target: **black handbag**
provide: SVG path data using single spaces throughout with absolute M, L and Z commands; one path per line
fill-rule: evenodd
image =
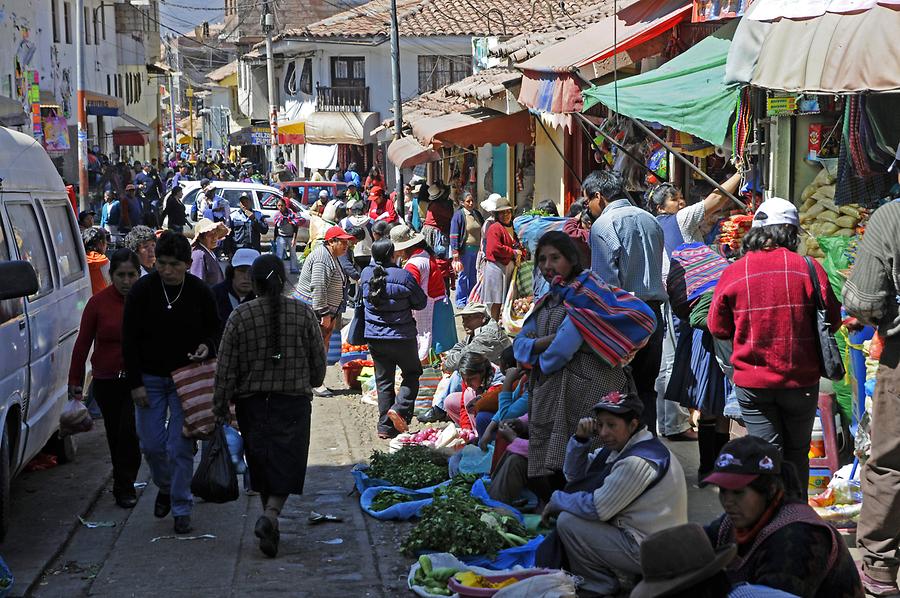
M 845 378 L 845 370 L 842 357 L 835 338 L 831 331 L 831 327 L 829 323 L 818 277 L 811 258 L 805 257 L 813 287 L 816 304 L 816 332 L 820 361 L 820 369 L 823 376 L 832 380 L 839 380 Z
M 191 492 L 205 501 L 213 503 L 224 503 L 234 501 L 240 497 L 236 468 L 231 458 L 223 425 L 217 425 L 210 439 L 204 448 L 200 463 L 192 479 L 191 486 Z

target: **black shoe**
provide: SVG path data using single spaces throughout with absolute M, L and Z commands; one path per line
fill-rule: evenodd
M 273 558 L 277 556 L 280 534 L 272 520 L 264 515 L 261 515 L 256 522 L 254 533 L 259 539 L 259 549 L 268 557 Z
M 115 498 L 116 503 L 119 507 L 127 509 L 131 509 L 135 507 L 137 503 L 137 499 L 136 495 L 130 495 L 125 494 L 121 495 L 116 495 Z
M 447 412 L 436 406 L 429 409 L 416 417 L 421 423 L 428 423 L 448 421 Z
M 176 534 L 185 534 L 190 533 L 193 529 L 191 525 L 191 519 L 189 515 L 185 515 L 181 516 L 174 516 L 174 530 Z
M 157 518 L 164 518 L 171 512 L 171 498 L 170 494 L 160 491 L 157 495 L 154 506 L 154 516 Z

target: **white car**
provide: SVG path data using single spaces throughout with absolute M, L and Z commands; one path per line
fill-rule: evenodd
M 215 190 L 216 195 L 224 198 L 229 203 L 233 216 L 240 210 L 239 200 L 242 195 L 247 194 L 253 199 L 253 207 L 264 215 L 270 226 L 269 232 L 262 237 L 262 241 L 266 243 L 272 240 L 274 235 L 273 219 L 277 211 L 277 201 L 284 198 L 281 190 L 263 184 L 228 181 L 213 181 L 209 186 Z M 186 217 L 189 223 L 194 224 L 197 220 L 191 217 L 191 213 L 199 196 L 201 186 L 199 181 L 186 181 L 181 184 L 183 191 L 182 201 L 185 206 Z M 298 244 L 306 244 L 309 239 L 309 221 L 305 210 L 297 200 L 291 199 L 291 203 L 294 210 L 304 217 L 297 238 Z

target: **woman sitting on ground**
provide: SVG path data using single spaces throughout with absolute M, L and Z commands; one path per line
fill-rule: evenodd
M 564 468 L 567 484 L 564 490 L 554 492 L 543 513 L 543 520 L 546 525 L 552 517 L 557 516 L 556 530 L 545 539 L 537 553 L 537 566 L 561 567 L 585 579 L 581 589 L 590 594 L 613 595 L 622 590 L 620 580 L 636 580 L 641 573 L 640 544 L 647 535 L 687 522 L 687 491 L 683 470 L 678 460 L 662 442 L 651 434 L 641 422 L 643 404 L 636 394 L 614 392 L 607 395 L 593 407 L 593 416 L 579 420 L 576 432 L 568 442 Z M 590 453 L 591 442 L 598 437 L 603 448 Z
M 738 547 L 737 557 L 725 569 L 732 583 L 743 582 L 763 585 L 807 598 L 863 598 L 864 591 L 857 569 L 843 539 L 836 530 L 820 518 L 806 502 L 792 463 L 784 460 L 780 451 L 773 445 L 758 437 L 746 436 L 727 443 L 717 458 L 714 471 L 705 481 L 720 488 L 719 499 L 725 513 L 707 527 L 707 533 L 716 548 L 735 542 Z
M 502 381 L 500 370 L 483 355 L 476 353 L 466 353 L 460 361 L 457 372 L 461 383 L 461 391 L 450 393 L 444 401 L 443 405 L 451 420 L 461 428 L 472 429 L 482 433 L 497 410 Z M 481 426 L 476 425 L 480 420 Z

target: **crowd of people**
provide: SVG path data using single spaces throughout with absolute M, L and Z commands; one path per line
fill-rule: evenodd
M 341 197 L 323 196 L 309 207 L 310 241 L 297 249 L 301 216 L 283 199 L 271 223 L 248 202 L 235 209 L 205 190 L 190 235 L 169 205 L 180 200 L 179 184 L 193 172 L 212 177 L 234 174 L 234 165 L 222 160 L 172 172 L 161 219 L 148 220 L 144 202 L 132 202 L 124 177 L 107 176 L 100 227 L 89 211 L 80 215 L 94 293 L 85 310 L 70 373 L 70 396 L 83 399 L 85 362 L 92 345 L 93 396 L 103 413 L 114 470 L 114 497 L 126 509 L 135 505 L 133 485 L 142 451 L 158 488 L 154 511 L 158 518 L 173 514 L 176 533 L 191 531 L 193 442 L 182 434 L 183 415 L 172 373 L 216 357 L 214 411 L 220 422 L 231 421 L 233 406 L 245 445 L 251 488 L 260 494 L 262 511 L 254 529 L 263 553 L 275 557 L 280 542 L 278 519 L 287 497 L 303 490 L 310 433 L 311 399 L 334 394 L 324 385 L 328 348 L 341 343 L 344 313 L 353 310 L 350 328 L 365 343 L 374 364 L 379 438 L 389 440 L 410 429 L 424 367 L 437 367 L 444 377 L 422 422 L 448 421 L 474 432 L 474 444 L 493 453 L 490 492 L 493 499 L 520 507 L 533 497 L 545 523 L 556 527 L 540 546 L 538 564 L 568 570 L 582 578 L 586 595 L 615 595 L 637 584 L 636 595 L 725 596 L 751 583 L 796 596 L 862 596 L 862 584 L 843 541 L 802 500 L 810 464 L 807 456 L 818 396 L 816 306 L 822 302 L 833 330 L 839 325 L 839 305 L 821 265 L 796 255 L 800 221 L 794 205 L 774 197 L 759 206 L 740 256 L 733 263 L 709 247 L 705 236 L 730 199 L 719 190 L 691 205 L 668 183 L 653 189 L 639 208 L 615 171 L 595 171 L 583 181 L 583 198 L 530 248 L 516 233 L 514 205 L 496 193 L 477 205 L 471 193 L 455 198 L 441 182 L 408 184 L 403 211 L 376 168 L 363 180 L 353 167 L 335 175 L 354 185 Z M 700 533 L 687 525 L 687 477 L 676 456 L 662 439 L 697 442 L 700 462 L 695 482 L 718 486 L 724 513 Z M 520 267 L 533 268 L 535 300 L 517 335 L 508 334 L 502 311 Z M 673 529 L 698 538 L 691 549 L 715 556 L 668 577 L 651 557 L 678 541 Z M 730 441 L 725 405 L 735 400 L 750 436 Z M 140 165 L 162 199 L 166 187 L 150 163 Z M 122 249 L 110 248 L 110 227 L 125 231 Z M 733 193 L 742 179 L 739 171 L 721 186 Z M 260 238 L 272 228 L 273 244 L 264 248 Z M 555 206 L 541 203 L 545 216 L 556 216 Z M 236 176 L 258 177 L 249 165 Z M 140 180 L 142 198 L 154 197 Z M 455 338 L 459 317 L 465 337 Z

